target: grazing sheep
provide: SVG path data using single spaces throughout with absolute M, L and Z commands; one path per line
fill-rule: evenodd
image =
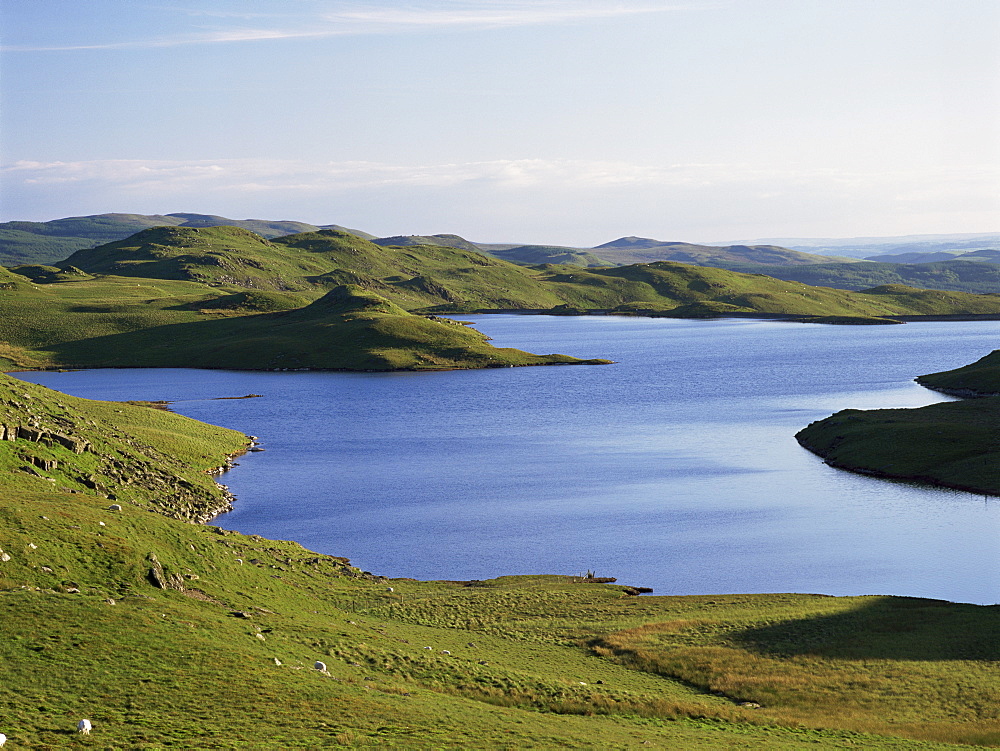
M 109 507 L 109 510 L 114 511 L 121 511 L 122 509 L 121 505 L 117 504 L 114 504 Z
M 394 588 L 392 587 L 387 587 L 386 590 L 387 592 L 392 593 L 394 592 Z
M 314 664 L 314 669 L 322 672 L 327 670 L 327 667 L 325 663 L 321 661 L 316 661 Z
M 2 733 L 0 733 L 0 747 L 1 747 L 6 743 L 7 737 Z
M 80 734 L 90 734 L 92 727 L 92 722 L 88 719 L 81 719 L 77 725 L 77 729 Z
M 448 650 L 442 650 L 442 654 L 449 655 L 452 653 Z

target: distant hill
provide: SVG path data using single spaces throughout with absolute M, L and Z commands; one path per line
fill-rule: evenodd
M 943 251 L 939 252 L 913 252 L 870 256 L 862 260 L 875 262 L 895 264 L 911 264 L 930 263 L 942 261 L 951 261 L 964 254 L 960 251 Z
M 839 238 L 771 238 L 752 241 L 758 243 L 774 244 L 792 249 L 814 254 L 843 256 L 869 259 L 873 256 L 908 253 L 936 253 L 948 251 L 966 252 L 981 249 L 1000 249 L 1000 233 L 967 233 L 963 234 L 939 234 L 873 237 Z
M 0 278 L 0 364 L 7 367 L 191 367 L 288 369 L 305 368 L 380 370 L 472 367 L 579 362 L 559 355 L 536 356 L 491 347 L 479 334 L 433 315 L 488 310 L 529 310 L 571 315 L 592 312 L 692 318 L 747 314 L 836 323 L 893 323 L 898 316 L 1000 314 L 1000 296 L 917 289 L 892 283 L 856 292 L 806 285 L 765 276 L 667 261 L 590 269 L 556 265 L 524 266 L 489 257 L 477 251 L 434 245 L 381 246 L 350 233 L 322 230 L 266 239 L 243 228 L 226 226 L 199 228 L 163 226 L 144 229 L 127 239 L 79 251 L 55 266 L 29 265 L 1 269 Z M 1000 265 L 965 262 L 971 268 L 1000 270 Z
M 430 236 L 411 235 L 407 236 L 395 236 L 371 239 L 373 243 L 382 246 L 393 246 L 402 247 L 418 245 L 436 245 L 475 251 L 479 248 L 473 243 L 457 235 L 451 234 L 438 234 Z
M 595 249 L 646 249 L 669 244 L 655 239 L 633 236 L 629 236 L 596 246 Z
M 1000 293 L 1000 264 L 983 260 L 965 260 L 966 256 L 961 254 L 960 259 L 919 264 L 883 263 L 867 261 L 790 266 L 785 265 L 763 266 L 734 266 L 738 270 L 763 274 L 788 281 L 796 281 L 811 285 L 850 290 L 864 290 L 878 285 L 899 284 L 928 289 L 985 294 Z
M 477 250 L 493 257 L 524 265 L 556 264 L 589 267 L 613 266 L 670 261 L 730 269 L 756 264 L 787 265 L 801 265 L 830 262 L 830 257 L 812 255 L 775 246 L 752 246 L 738 245 L 723 247 L 700 245 L 682 242 L 670 242 L 638 237 L 625 237 L 591 248 L 546 245 L 473 243 L 458 236 L 444 234 L 427 236 L 399 236 L 372 240 L 377 244 L 385 246 L 406 246 L 422 244 L 431 244 Z M 840 259 L 848 263 L 854 259 Z
M 536 245 L 523 245 L 503 250 L 492 250 L 487 253 L 493 257 L 524 265 L 539 265 L 548 264 L 567 265 L 587 267 L 598 267 L 614 265 L 604 258 L 586 250 L 558 246 Z
M 711 246 L 680 242 L 665 242 L 645 238 L 627 237 L 598 246 L 591 251 L 612 265 L 669 261 L 720 268 L 735 269 L 759 264 L 789 266 L 805 265 L 830 262 L 830 258 L 797 251 L 772 245 L 752 245 Z M 852 259 L 840 259 L 847 263 Z
M 23 264 L 50 264 L 63 260 L 75 251 L 127 238 L 139 231 L 153 227 L 166 226 L 197 228 L 221 226 L 237 226 L 268 238 L 318 230 L 322 227 L 295 221 L 278 221 L 251 219 L 235 220 L 220 216 L 189 213 L 174 213 L 162 215 L 149 215 L 109 213 L 97 215 L 64 218 L 45 222 L 32 222 L 16 221 L 0 223 L 0 264 L 9 266 Z M 344 230 L 369 239 L 373 235 L 333 225 L 321 228 Z
M 864 259 L 871 261 L 891 263 L 897 263 L 922 264 L 943 261 L 959 260 L 966 261 L 977 261 L 991 263 L 1000 263 L 1000 250 L 994 249 L 981 249 L 970 251 L 963 251 L 955 250 L 925 253 L 926 252 L 915 252 L 874 256 Z

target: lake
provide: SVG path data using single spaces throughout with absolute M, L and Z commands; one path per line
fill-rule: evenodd
M 422 373 L 235 372 L 162 369 L 15 374 L 25 379 L 86 398 L 170 400 L 176 412 L 258 436 L 267 451 L 245 455 L 223 480 L 237 496 L 236 510 L 215 520 L 222 527 L 301 543 L 312 550 L 349 557 L 355 565 L 382 575 L 426 579 L 480 579 L 506 574 L 594 572 L 665 594 L 776 592 L 909 595 L 978 603 L 1000 603 L 1000 499 L 875 479 L 832 469 L 794 442 L 795 431 L 842 408 L 913 407 L 947 399 L 912 383 L 916 375 L 967 364 L 999 346 L 1000 322 L 911 323 L 899 326 L 831 326 L 739 319 L 696 321 L 615 317 L 549 317 L 511 314 L 467 317 L 499 346 L 613 359 L 615 365 L 542 367 Z M 253 392 L 262 399 L 217 400 Z

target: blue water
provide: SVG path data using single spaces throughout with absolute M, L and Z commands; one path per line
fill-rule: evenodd
M 348 557 L 362 568 L 393 577 L 468 579 L 520 573 L 577 573 L 589 570 L 665 594 L 797 591 L 833 594 L 898 594 L 982 603 L 1000 603 L 1000 499 L 873 479 L 829 468 L 793 441 L 796 430 L 841 408 L 914 407 L 945 399 L 911 382 L 914 375 L 965 365 L 999 346 L 1000 322 L 972 322 L 853 327 L 742 320 L 696 321 L 633 318 L 496 315 L 470 318 L 496 345 L 617 360 L 616 365 L 545 367 L 412 374 L 290 373 L 176 370 L 118 370 L 18 374 L 70 394 L 103 399 L 168 399 L 177 412 L 259 436 L 267 451 L 247 455 L 224 479 L 239 499 L 235 510 L 215 522 L 242 532 L 295 540 L 314 550 Z M 250 393 L 263 394 L 259 399 L 213 400 Z

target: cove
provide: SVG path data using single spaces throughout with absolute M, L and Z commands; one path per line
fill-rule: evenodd
M 796 430 L 841 408 L 916 407 L 947 398 L 912 383 L 913 376 L 969 363 L 997 347 L 1000 322 L 930 322 L 891 326 L 834 326 L 737 319 L 698 321 L 612 317 L 487 316 L 468 317 L 499 346 L 616 360 L 608 366 L 560 366 L 424 373 L 235 372 L 173 369 L 19 373 L 18 377 L 87 398 L 171 400 L 174 411 L 259 436 L 266 452 L 247 454 L 223 480 L 237 496 L 236 510 L 214 523 L 243 532 L 296 541 L 313 550 L 348 557 L 356 565 L 386 576 L 462 580 L 510 574 L 594 572 L 665 594 L 784 592 L 911 595 L 985 604 L 1000 602 L 1000 499 L 864 477 L 833 469 L 796 444 Z M 253 393 L 263 398 L 218 400 Z

